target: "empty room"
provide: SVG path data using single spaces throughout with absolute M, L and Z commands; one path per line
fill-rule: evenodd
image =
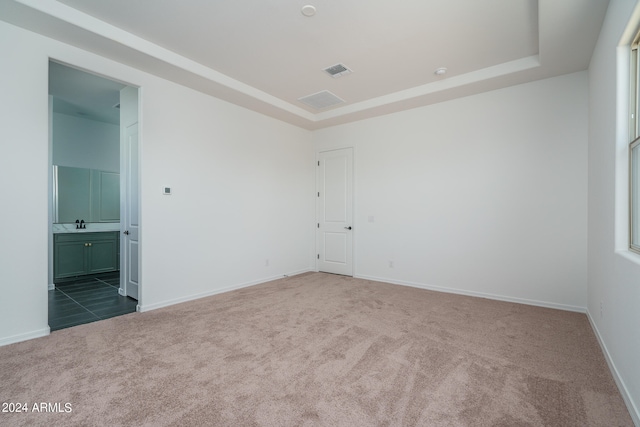
M 0 73 L 3 197 L 0 257 L 0 425 L 229 426 L 247 425 L 362 426 L 640 426 L 640 173 L 639 71 L 640 5 L 637 0 L 502 0 L 306 1 L 0 0 Z M 54 320 L 51 302 L 60 293 L 77 309 L 91 286 L 109 290 L 109 308 L 88 305 L 87 313 Z M 65 215 L 65 197 L 86 211 Z M 83 133 L 62 132 L 75 122 L 83 125 Z M 90 89 L 80 83 L 86 79 L 103 82 Z

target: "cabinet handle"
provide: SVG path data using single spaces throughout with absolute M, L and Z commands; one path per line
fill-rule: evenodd
M 88 243 L 85 243 L 84 246 L 87 247 L 88 245 Z
M 88 247 L 89 245 L 91 248 L 92 244 L 93 243 L 88 243 Z

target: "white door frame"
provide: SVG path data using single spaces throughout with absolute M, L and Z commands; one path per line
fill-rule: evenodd
M 352 145 L 339 145 L 335 146 L 329 146 L 316 149 L 314 166 L 315 172 L 315 193 L 319 192 L 319 178 L 318 163 L 320 160 L 320 154 L 326 152 L 347 149 L 351 149 L 353 158 L 352 169 L 352 195 L 351 199 L 352 209 L 352 221 L 353 225 L 352 236 L 352 277 L 356 277 L 357 267 L 356 259 L 357 247 L 357 239 L 356 239 L 358 227 L 356 204 L 357 192 L 356 176 L 357 160 L 356 147 Z M 315 242 L 313 255 L 314 265 L 314 271 L 319 272 L 319 264 L 317 256 L 320 249 L 320 242 L 318 238 L 317 225 L 321 219 L 318 217 L 319 199 L 316 195 L 314 204 L 315 220 L 313 225 L 314 233 L 314 240 Z
M 49 220 L 48 231 L 49 236 L 48 247 L 48 277 L 47 290 L 51 290 L 55 288 L 53 281 L 53 235 L 52 231 L 53 215 L 53 203 L 52 199 L 53 189 L 52 167 L 53 163 L 52 158 L 53 151 L 52 136 L 52 97 L 49 95 L 48 118 L 48 163 L 49 167 L 48 180 L 48 199 L 48 216 Z M 58 63 L 88 73 L 107 79 L 119 82 L 138 89 L 137 109 L 139 130 L 138 145 L 138 155 L 139 173 L 142 160 L 142 114 L 141 102 L 143 94 L 143 88 L 136 85 L 128 83 L 120 79 L 106 75 L 81 65 L 76 64 L 71 61 L 62 60 L 54 57 L 49 57 L 49 61 Z M 139 269 L 139 289 L 137 310 L 140 311 L 142 300 L 142 276 L 141 269 Z M 139 219 L 141 223 L 141 179 L 139 175 L 138 190 Z M 142 243 L 139 241 L 138 250 L 138 261 L 141 262 L 142 256 Z M 122 293 L 120 288 L 119 293 Z

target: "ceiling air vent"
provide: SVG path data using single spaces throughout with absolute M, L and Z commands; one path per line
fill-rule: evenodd
M 334 65 L 329 67 L 322 70 L 326 72 L 334 78 L 340 77 L 349 74 L 353 71 L 349 69 L 349 68 L 342 64 L 336 64 Z
M 319 110 L 343 103 L 346 102 L 345 101 L 329 91 L 325 90 L 320 92 L 300 98 L 297 100 L 312 107 Z

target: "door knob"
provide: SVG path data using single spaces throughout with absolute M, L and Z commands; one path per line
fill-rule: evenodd
M 123 234 L 128 235 L 130 234 L 128 230 L 127 230 L 123 232 Z
M 346 227 L 343 228 L 349 230 L 350 230 L 353 228 L 350 226 Z

